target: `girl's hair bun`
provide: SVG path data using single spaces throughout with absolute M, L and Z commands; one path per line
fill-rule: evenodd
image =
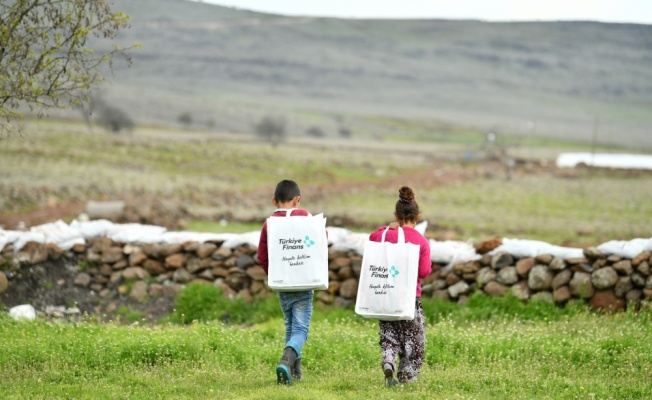
M 411 202 L 415 199 L 415 195 L 413 191 L 410 187 L 404 186 L 399 189 L 399 200 L 400 200 L 407 203 Z

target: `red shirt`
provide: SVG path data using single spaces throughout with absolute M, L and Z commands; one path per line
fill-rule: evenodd
M 259 263 L 267 275 L 268 271 L 268 255 L 267 232 L 267 221 L 265 221 L 262 228 L 260 236 L 259 243 L 257 251 L 257 258 Z M 303 209 L 294 209 L 290 215 L 293 216 L 309 216 L 310 214 L 307 210 Z M 274 217 L 285 217 L 287 210 L 285 209 L 278 209 L 271 215 Z
M 421 280 L 429 276 L 432 271 L 432 262 L 430 256 L 430 247 L 429 242 L 423 235 L 413 228 L 405 226 L 403 228 L 406 242 L 412 243 L 420 246 L 419 257 L 419 263 L 417 284 L 416 297 L 421 297 Z M 386 234 L 385 241 L 393 243 L 397 243 L 398 237 L 398 229 L 389 229 Z M 376 242 L 380 242 L 386 226 L 384 226 L 370 234 L 369 240 Z

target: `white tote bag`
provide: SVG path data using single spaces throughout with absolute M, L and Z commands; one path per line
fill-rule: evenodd
M 328 262 L 328 245 L 326 233 L 326 218 L 321 214 L 313 216 L 290 216 L 292 210 L 286 210 L 286 217 L 271 217 L 267 218 L 268 252 L 269 267 L 268 272 L 268 285 L 272 290 L 283 291 L 325 290 L 329 287 Z
M 384 320 L 413 320 L 415 315 L 415 304 L 420 245 L 405 242 L 405 236 L 402 228 L 398 228 L 398 240 L 396 244 L 384 241 L 387 229 L 383 232 L 381 242 L 368 241 L 364 250 L 355 309 L 356 314 L 369 318 Z

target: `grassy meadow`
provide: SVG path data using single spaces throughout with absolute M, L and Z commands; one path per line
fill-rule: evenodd
M 650 237 L 650 225 L 645 217 L 652 214 L 652 173 L 643 171 L 559 170 L 554 165 L 556 156 L 563 151 L 592 151 L 575 142 L 526 142 L 514 137 L 500 137 L 498 145 L 510 157 L 521 160 L 508 175 L 502 161 L 489 158 L 494 153 L 483 150 L 484 136 L 473 129 L 441 124 L 428 125 L 421 121 L 387 119 L 386 123 L 406 134 L 376 139 L 324 140 L 292 136 L 276 147 L 249 135 L 221 134 L 150 127 L 141 127 L 131 135 L 110 135 L 96 128 L 91 132 L 82 124 L 41 120 L 27 124 L 24 134 L 0 140 L 0 214 L 19 214 L 70 203 L 83 204 L 89 200 L 171 201 L 183 206 L 189 213 L 188 229 L 200 231 L 237 232 L 256 230 L 272 209 L 271 198 L 275 182 L 288 178 L 296 180 L 303 189 L 302 206 L 316 213 L 323 212 L 331 223 L 359 231 L 369 231 L 390 220 L 398 187 L 408 184 L 415 189 L 431 235 L 437 239 L 479 240 L 495 236 L 539 240 L 559 245 L 578 246 L 597 245 L 609 240 L 627 240 L 638 237 Z M 640 152 L 635 149 L 599 148 L 600 152 L 623 151 Z M 434 130 L 428 140 L 417 140 L 422 131 Z M 71 221 L 77 215 L 66 215 L 64 219 Z
M 424 302 L 427 324 L 426 360 L 417 383 L 386 388 L 380 367 L 377 322 L 356 316 L 351 310 L 316 309 L 303 357 L 304 380 L 291 387 L 276 385 L 274 369 L 281 355 L 284 330 L 277 299 L 273 298 L 250 308 L 231 302 L 221 312 L 230 314 L 241 323 L 223 323 L 206 311 L 201 318 L 186 324 L 175 322 L 177 310 L 167 324 L 153 326 L 148 324 L 98 324 L 91 321 L 72 323 L 14 321 L 0 314 L 0 367 L 3 371 L 0 389 L 6 399 L 366 399 L 431 399 L 645 399 L 652 395 L 651 311 L 647 308 L 639 313 L 599 314 L 575 305 L 562 310 L 550 304 L 535 301 L 527 305 L 510 298 L 498 299 L 474 296 L 465 307 L 430 300 Z M 181 310 L 188 310 L 188 302 L 178 304 Z M 209 304 L 204 304 L 205 310 L 215 309 Z
M 284 327 L 276 298 L 251 304 L 225 300 L 214 286 L 189 286 L 178 294 L 173 314 L 156 326 L 124 310 L 121 323 L 97 323 L 90 315 L 80 322 L 15 321 L 0 313 L 0 394 L 7 399 L 355 399 L 435 398 L 450 399 L 643 399 L 652 397 L 652 312 L 646 305 L 637 313 L 601 314 L 573 304 L 562 308 L 536 301 L 525 304 L 511 298 L 491 299 L 477 294 L 465 306 L 424 300 L 427 323 L 427 354 L 421 377 L 417 383 L 386 389 L 379 365 L 377 322 L 355 316 L 351 310 L 316 308 L 304 356 L 305 380 L 290 388 L 276 386 L 274 368 L 281 354 Z M 256 230 L 272 208 L 270 200 L 275 182 L 288 177 L 297 180 L 303 188 L 302 206 L 346 222 L 344 226 L 361 232 L 390 220 L 397 189 L 405 184 L 415 187 L 431 235 L 470 241 L 496 236 L 544 240 L 554 244 L 591 245 L 610 240 L 650 236 L 649 217 L 652 213 L 652 173 L 581 169 L 561 171 L 553 167 L 555 155 L 568 149 L 589 151 L 576 143 L 546 142 L 519 146 L 504 144 L 510 156 L 529 160 L 518 164 L 508 178 L 501 163 L 483 158 L 483 136 L 470 131 L 444 140 L 410 141 L 406 137 L 377 140 L 322 140 L 292 137 L 276 148 L 253 137 L 156 128 L 140 128 L 131 135 L 110 135 L 72 123 L 41 121 L 27 124 L 24 134 L 0 140 L 0 214 L 19 214 L 93 200 L 155 198 L 182 203 L 194 217 L 187 223 L 191 230 L 230 232 Z M 228 215 L 228 224 L 218 223 Z

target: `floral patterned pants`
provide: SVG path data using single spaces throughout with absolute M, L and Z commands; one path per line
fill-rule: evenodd
M 385 363 L 389 363 L 397 373 L 397 377 L 400 383 L 412 382 L 416 380 L 420 372 L 424 360 L 426 340 L 425 331 L 425 319 L 422 306 L 419 298 L 416 299 L 415 317 L 413 320 L 389 321 L 379 321 L 379 326 L 380 344 L 382 352 L 382 357 L 381 368 Z M 396 362 L 398 356 L 400 358 L 398 369 L 396 367 Z

